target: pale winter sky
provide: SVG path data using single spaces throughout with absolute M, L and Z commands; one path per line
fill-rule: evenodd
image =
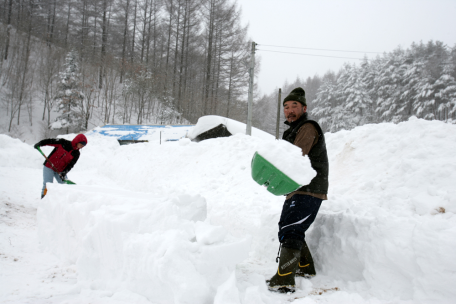
M 242 11 L 243 24 L 249 23 L 249 35 L 258 45 L 257 56 L 261 57 L 261 64 L 259 76 L 256 81 L 262 93 L 269 94 L 284 85 L 285 81 L 292 82 L 299 76 L 302 80 L 317 74 L 321 76 L 329 70 L 336 72 L 341 68 L 344 62 L 351 62 L 359 64 L 360 60 L 309 56 L 269 52 L 261 50 L 343 57 L 362 58 L 366 55 L 372 59 L 378 54 L 362 52 L 390 52 L 399 46 L 406 50 L 414 42 L 441 41 L 451 47 L 456 46 L 456 0 L 311 0 L 236 0 Z M 338 50 L 361 51 L 361 53 L 346 52 L 319 51 L 299 48 L 308 48 Z M 296 47 L 295 49 L 271 47 L 265 45 Z

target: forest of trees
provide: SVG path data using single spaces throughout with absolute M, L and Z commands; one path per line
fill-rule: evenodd
M 412 116 L 429 120 L 439 120 L 451 123 L 456 123 L 456 46 L 451 48 L 438 41 L 425 43 L 414 43 L 406 51 L 400 48 L 371 60 L 365 59 L 358 65 L 345 64 L 337 73 L 328 72 L 322 77 L 318 76 L 310 77 L 304 81 L 298 79 L 290 84 L 285 84 L 282 88 L 282 99 L 294 88 L 300 86 L 305 89 L 310 118 L 319 121 L 324 131 L 335 132 L 344 129 L 349 130 L 355 127 L 369 123 L 392 122 L 397 123 L 406 120 Z M 277 91 L 271 94 L 263 96 L 257 104 L 255 117 L 261 116 L 265 119 L 255 121 L 255 125 L 275 135 L 277 108 Z M 286 126 L 281 123 L 285 120 L 282 113 L 280 123 L 282 132 Z
M 241 25 L 240 10 L 233 0 L 0 0 L 0 105 L 8 120 L 8 132 L 26 116 L 32 125 L 32 114 L 39 110 L 44 126 L 74 132 L 90 129 L 95 124 L 117 123 L 150 124 L 194 123 L 203 115 L 219 115 L 246 122 L 250 53 L 246 27 Z M 414 43 L 406 51 L 400 48 L 373 59 L 365 59 L 358 64 L 346 64 L 337 72 L 328 71 L 325 75 L 300 79 L 282 86 L 282 99 L 296 86 L 305 88 L 310 117 L 320 122 L 325 131 L 335 132 L 368 123 L 401 122 L 413 116 L 430 120 L 434 119 L 456 123 L 456 47 L 449 47 L 438 41 Z M 253 126 L 275 135 L 277 117 L 277 91 L 255 99 Z M 281 132 L 285 128 L 281 112 Z M 56 113 L 58 122 L 52 121 Z
M 9 129 L 14 122 L 18 124 L 25 110 L 29 116 L 37 106 L 42 107 L 42 119 L 51 125 L 50 117 L 51 111 L 60 111 L 60 123 L 53 126 L 79 131 L 89 128 L 88 123 L 96 114 L 98 123 L 195 123 L 200 116 L 211 114 L 244 120 L 248 85 L 249 42 L 247 38 L 247 28 L 241 25 L 240 11 L 234 1 L 221 0 L 0 0 L 0 86 L 3 106 L 8 113 Z M 79 98 L 64 98 L 67 92 L 65 88 L 69 79 L 73 82 L 71 91 Z M 61 75 L 71 70 L 72 74 Z

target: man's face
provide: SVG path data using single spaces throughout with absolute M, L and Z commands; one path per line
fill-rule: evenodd
M 284 103 L 284 114 L 288 122 L 292 122 L 298 120 L 306 111 L 308 106 L 304 106 L 300 103 L 296 101 L 291 101 L 291 100 Z

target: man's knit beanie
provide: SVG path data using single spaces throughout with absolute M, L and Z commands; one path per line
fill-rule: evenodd
M 289 95 L 284 99 L 283 104 L 288 101 L 295 101 L 300 102 L 303 106 L 307 106 L 306 102 L 305 93 L 304 89 L 303 89 L 300 87 L 293 89 Z

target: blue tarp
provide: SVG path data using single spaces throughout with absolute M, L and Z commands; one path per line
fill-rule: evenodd
M 192 125 L 106 125 L 102 127 L 98 127 L 88 132 L 87 134 L 90 135 L 97 133 L 104 136 L 114 137 L 119 140 L 141 140 L 148 139 L 153 136 L 154 138 L 161 132 L 164 136 L 166 133 L 166 138 L 169 140 L 177 140 L 185 136 L 188 131 L 194 126 Z

